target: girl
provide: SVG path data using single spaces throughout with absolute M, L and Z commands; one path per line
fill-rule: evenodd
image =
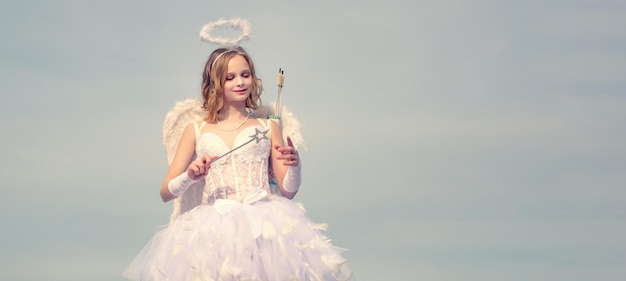
M 284 145 L 280 126 L 275 122 L 265 119 L 250 118 L 259 108 L 262 89 L 250 57 L 241 47 L 216 49 L 210 56 L 204 68 L 202 87 L 202 108 L 208 112 L 203 120 L 198 120 L 186 125 L 160 191 L 163 201 L 168 201 L 183 195 L 196 182 L 202 182 L 201 192 L 193 194 L 200 204 L 182 214 L 160 229 L 123 274 L 131 280 L 273 280 L 348 280 L 351 274 L 344 264 L 340 249 L 330 244 L 329 239 L 320 232 L 326 227 L 312 223 L 306 216 L 302 208 L 291 200 L 298 191 L 301 176 L 299 156 L 290 139 Z M 269 186 L 270 170 L 274 172 L 280 195 L 271 194 Z

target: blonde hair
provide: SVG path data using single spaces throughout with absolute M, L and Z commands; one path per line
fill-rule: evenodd
M 252 87 L 251 92 L 246 101 L 246 107 L 256 111 L 261 105 L 260 96 L 262 92 L 262 82 L 257 78 L 253 62 L 247 52 L 241 47 L 235 47 L 231 48 L 220 48 L 213 51 L 206 63 L 202 77 L 203 78 L 201 91 L 203 99 L 202 105 L 202 109 L 208 112 L 207 122 L 216 122 L 219 110 L 221 110 L 223 106 L 224 90 L 223 86 L 227 75 L 229 61 L 234 57 L 240 55 L 246 60 L 250 68 L 252 80 Z

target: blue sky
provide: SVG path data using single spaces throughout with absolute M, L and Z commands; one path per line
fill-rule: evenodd
M 162 203 L 157 192 L 167 167 L 161 136 L 163 118 L 176 101 L 198 96 L 202 67 L 214 47 L 199 40 L 198 33 L 203 24 L 222 18 L 242 17 L 252 22 L 253 38 L 243 46 L 252 54 L 261 79 L 274 82 L 278 67 L 285 69 L 283 101 L 300 119 L 309 150 L 303 152 L 304 184 L 296 199 L 304 203 L 312 220 L 329 223 L 329 233 L 336 245 L 347 248 L 346 257 L 359 280 L 620 280 L 626 273 L 626 129 L 626 5 L 621 1 L 327 1 L 292 2 L 286 1 L 33 1 L 5 2 L 0 13 L 0 136 L 1 214 L 4 225 L 0 241 L 0 280 L 123 280 L 120 272 L 168 217 L 172 205 Z M 275 87 L 265 83 L 264 103 L 274 100 Z

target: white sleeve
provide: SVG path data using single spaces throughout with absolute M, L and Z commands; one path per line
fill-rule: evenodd
M 297 192 L 301 184 L 301 165 L 299 162 L 298 165 L 294 167 L 292 166 L 288 166 L 287 171 L 285 177 L 283 181 L 283 187 L 286 191 L 291 192 Z
M 189 176 L 187 172 L 185 171 L 180 175 L 172 179 L 168 182 L 168 189 L 172 195 L 178 197 L 184 193 L 191 185 L 199 180 L 195 180 L 190 177 Z

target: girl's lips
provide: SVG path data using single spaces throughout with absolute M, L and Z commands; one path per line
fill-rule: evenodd
M 246 92 L 248 90 L 246 89 L 242 90 L 236 90 L 233 92 L 239 93 L 237 94 L 242 94 Z

